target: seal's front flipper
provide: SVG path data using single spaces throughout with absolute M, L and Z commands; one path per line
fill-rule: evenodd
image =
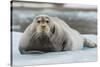
M 43 54 L 45 52 L 37 51 L 20 51 L 21 54 Z
M 43 54 L 45 52 L 39 51 L 34 51 L 36 50 L 32 51 L 27 51 L 21 48 L 19 48 L 20 55 L 21 53 L 22 55 L 25 54 Z

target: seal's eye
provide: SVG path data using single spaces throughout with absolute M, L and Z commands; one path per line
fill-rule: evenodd
M 48 19 L 47 21 L 46 19 L 46 23 L 49 23 Z
M 40 23 L 42 21 L 38 20 L 37 23 Z

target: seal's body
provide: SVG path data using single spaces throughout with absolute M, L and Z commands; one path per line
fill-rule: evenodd
M 21 54 L 28 54 L 38 52 L 42 53 L 43 52 L 51 52 L 62 51 L 73 50 L 77 50 L 83 48 L 84 45 L 90 47 L 96 47 L 96 43 L 92 41 L 85 38 L 82 37 L 84 36 L 81 36 L 79 32 L 75 30 L 68 26 L 65 22 L 60 19 L 56 17 L 50 17 L 46 15 L 40 15 L 36 17 L 35 17 L 33 21 L 27 28 L 22 36 L 21 40 L 20 41 L 19 50 Z

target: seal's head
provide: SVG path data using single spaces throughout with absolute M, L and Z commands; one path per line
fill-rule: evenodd
M 50 22 L 51 22 L 49 17 L 44 15 L 40 15 L 36 17 L 34 21 L 35 21 L 36 28 L 36 32 L 39 33 L 49 33 L 50 31 Z
M 35 17 L 33 21 L 35 29 L 36 29 L 35 32 L 39 34 L 43 33 L 49 35 L 53 33 L 54 33 L 54 25 L 51 19 L 52 18 L 46 15 L 39 15 Z

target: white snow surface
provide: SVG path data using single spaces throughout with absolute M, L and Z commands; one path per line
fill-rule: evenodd
M 70 63 L 85 62 L 93 62 L 97 61 L 97 48 L 84 48 L 81 50 L 73 51 L 69 51 L 57 52 L 53 52 L 41 54 L 32 54 L 22 55 L 20 54 L 18 49 L 19 41 L 21 37 L 22 33 L 16 32 L 12 32 L 12 62 L 14 66 L 18 66 L 29 65 L 37 65 L 44 64 L 42 65 L 47 64 L 57 64 L 61 63 L 59 64 L 64 63 Z M 95 41 L 96 41 L 97 37 L 96 35 L 90 34 L 84 34 L 83 36 Z

